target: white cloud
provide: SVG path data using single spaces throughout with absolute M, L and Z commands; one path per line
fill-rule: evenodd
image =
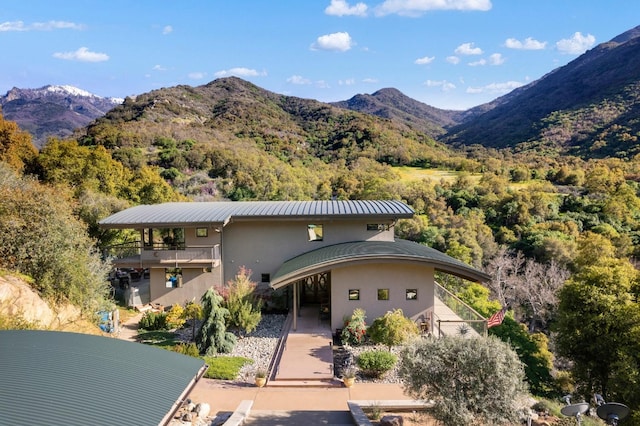
M 459 63 L 460 62 L 460 58 L 456 56 L 448 56 L 446 59 L 446 61 L 454 65 Z
M 109 56 L 105 53 L 91 52 L 87 47 L 82 47 L 77 50 L 72 52 L 57 52 L 53 54 L 53 57 L 60 59 L 69 60 L 73 60 L 83 62 L 101 62 L 109 60 Z
M 157 64 L 158 65 L 155 65 L 152 69 L 156 71 L 166 71 L 167 69 L 167 68 L 161 65 Z
M 324 35 L 317 38 L 316 42 L 311 45 L 311 49 L 315 50 L 347 51 L 350 50 L 354 43 L 353 42 L 350 36 L 347 32 L 338 32 L 335 33 Z
M 494 66 L 501 65 L 505 62 L 505 58 L 499 53 L 494 53 L 489 56 L 489 64 Z
M 434 80 L 427 80 L 424 84 L 428 87 L 434 87 L 439 88 L 444 92 L 446 92 L 452 90 L 456 88 L 455 84 L 452 83 L 446 80 L 442 80 L 438 81 Z
M 324 80 L 319 80 L 315 82 L 315 86 L 318 88 L 323 89 L 328 89 L 332 87 Z
M 523 42 L 514 38 L 508 38 L 505 42 L 505 47 L 513 49 L 526 50 L 540 50 L 545 49 L 547 42 L 543 42 L 536 40 L 531 37 L 527 37 Z
M 260 72 L 256 70 L 243 67 L 237 67 L 226 70 L 221 70 L 213 74 L 217 77 L 224 77 L 232 75 L 240 77 L 248 77 L 265 76 L 267 75 L 266 71 Z
M 482 66 L 486 65 L 487 61 L 484 59 L 480 59 L 480 60 L 468 63 L 469 66 Z
M 479 55 L 483 53 L 482 49 L 477 47 L 474 47 L 474 43 L 464 43 L 462 44 L 456 48 L 454 52 L 459 55 Z
M 426 12 L 434 10 L 448 10 L 471 11 L 487 11 L 491 9 L 492 5 L 490 0 L 385 0 L 381 5 L 376 8 L 376 15 L 381 16 L 392 14 L 414 17 L 420 16 Z
M 352 79 L 340 80 L 339 79 L 338 84 L 341 85 L 350 86 L 354 84 L 355 84 L 355 79 L 351 78 Z
M 188 78 L 194 80 L 201 80 L 205 78 L 207 74 L 206 72 L 192 72 L 188 73 Z
M 298 75 L 294 75 L 286 79 L 286 82 L 291 84 L 298 85 L 308 85 L 312 83 L 311 80 L 308 79 Z
M 491 84 L 479 87 L 469 87 L 466 89 L 466 93 L 474 94 L 487 93 L 487 94 L 500 95 L 505 94 L 515 89 L 524 85 L 525 84 L 515 81 L 510 81 L 502 83 L 491 83 Z
M 556 43 L 556 47 L 561 53 L 565 54 L 569 54 L 578 55 L 583 53 L 595 44 L 595 37 L 590 34 L 584 35 L 580 32 L 576 32 L 571 38 L 567 39 L 562 39 Z
M 364 83 L 371 84 L 376 84 L 380 81 L 378 79 L 374 78 L 365 78 L 361 81 Z
M 435 59 L 435 57 L 430 57 L 424 56 L 426 57 L 419 58 L 414 61 L 415 64 L 421 65 L 428 64 L 432 63 Z
M 365 3 L 358 3 L 353 6 L 349 6 L 346 0 L 331 0 L 330 4 L 325 10 L 326 15 L 343 16 L 350 15 L 357 16 L 366 16 L 368 7 Z
M 163 35 L 167 35 L 173 32 L 173 27 L 171 25 L 167 25 L 163 27 L 162 32 Z
M 85 29 L 85 25 L 64 21 L 59 21 L 37 22 L 27 25 L 25 25 L 23 21 L 9 21 L 0 23 L 0 32 L 19 31 L 50 31 L 60 29 L 68 29 L 81 30 Z

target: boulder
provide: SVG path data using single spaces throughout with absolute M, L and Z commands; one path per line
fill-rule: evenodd
M 387 415 L 382 417 L 379 423 L 380 426 L 402 426 L 403 424 L 403 417 L 398 415 Z

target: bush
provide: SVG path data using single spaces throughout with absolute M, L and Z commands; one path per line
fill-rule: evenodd
M 405 317 L 401 308 L 396 310 L 387 312 L 383 317 L 376 318 L 367 331 L 369 336 L 373 342 L 383 344 L 390 348 L 394 346 L 400 345 L 408 341 L 419 334 L 419 330 L 416 324 L 408 318 Z
M 255 329 L 261 320 L 261 311 L 262 301 L 256 297 L 255 290 L 257 284 L 250 280 L 251 271 L 242 266 L 233 280 L 229 281 L 227 290 L 228 292 L 223 304 L 229 313 L 227 320 L 228 324 L 231 328 L 249 333 Z
M 355 346 L 360 344 L 365 340 L 366 334 L 366 322 L 365 324 L 366 315 L 364 309 L 355 309 L 351 317 L 345 320 L 344 327 L 341 334 L 341 340 L 343 344 L 347 344 Z
M 185 309 L 182 305 L 178 304 L 174 304 L 169 311 L 167 315 L 167 322 L 168 326 L 172 329 L 178 329 L 182 327 L 186 322 Z
M 398 359 L 396 355 L 390 352 L 382 350 L 365 351 L 358 356 L 356 363 L 364 375 L 377 378 L 382 377 L 385 373 L 394 368 Z
M 147 311 L 143 315 L 137 328 L 150 331 L 161 330 L 168 330 L 167 314 L 163 312 L 156 312 Z
M 176 344 L 172 349 L 173 351 L 181 354 L 186 355 L 193 357 L 198 358 L 200 357 L 200 353 L 195 343 L 191 342 L 192 343 L 183 343 Z

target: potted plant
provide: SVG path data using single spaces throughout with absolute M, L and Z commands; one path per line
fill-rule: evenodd
M 265 386 L 266 383 L 267 371 L 263 369 L 260 368 L 256 370 L 255 375 L 255 383 L 257 387 L 261 387 Z
M 351 387 L 354 385 L 357 371 L 354 367 L 350 367 L 346 369 L 345 369 L 343 373 L 343 382 L 346 387 Z

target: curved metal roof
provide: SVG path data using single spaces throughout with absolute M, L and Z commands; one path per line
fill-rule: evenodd
M 206 366 L 203 360 L 142 344 L 108 337 L 65 332 L 22 330 L 7 330 L 0 333 L 0 424 L 85 425 L 152 425 L 165 424 L 179 405 L 174 405 L 185 398 L 193 385 L 204 373 Z
M 302 254 L 285 262 L 272 278 L 271 283 L 272 288 L 280 288 L 307 276 L 328 270 L 334 267 L 346 264 L 380 262 L 403 262 L 418 263 L 434 267 L 436 270 L 448 273 L 469 280 L 479 282 L 486 282 L 490 280 L 489 275 L 441 252 L 430 247 L 406 240 L 396 240 L 395 242 L 385 241 L 369 241 L 344 243 L 328 246 Z
M 187 224 L 225 224 L 232 220 L 238 220 L 280 218 L 342 218 L 367 217 L 398 219 L 412 217 L 414 212 L 410 207 L 400 201 L 386 200 L 351 200 L 339 201 L 279 201 L 211 202 L 177 202 L 152 205 L 140 205 L 122 211 L 108 217 L 99 222 L 102 227 L 111 228 L 130 228 L 151 225 L 159 227 L 181 226 Z

